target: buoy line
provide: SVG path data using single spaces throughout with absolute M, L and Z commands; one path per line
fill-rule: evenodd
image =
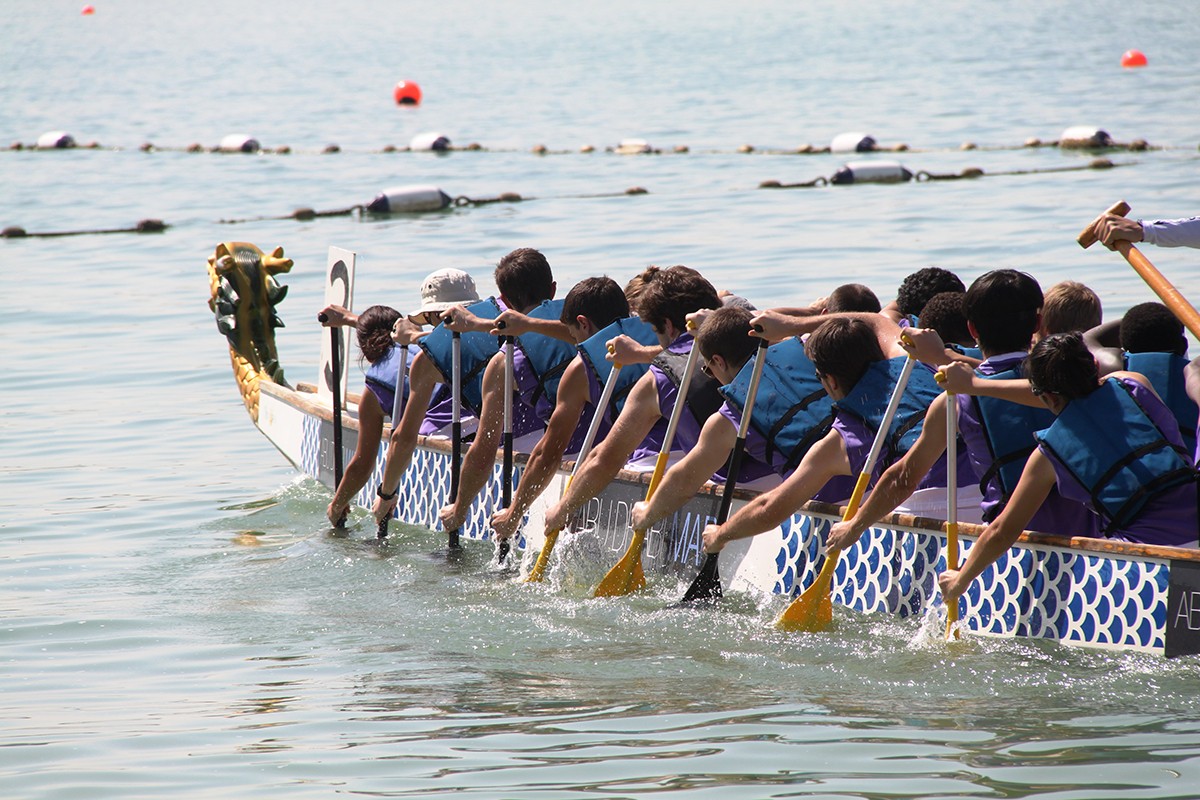
M 474 198 L 462 195 L 453 197 L 433 185 L 406 185 L 385 190 L 368 203 L 361 203 L 339 209 L 315 210 L 310 207 L 300 207 L 288 214 L 217 220 L 216 224 L 244 224 L 257 222 L 286 220 L 311 221 L 320 218 L 357 215 L 361 217 L 435 212 L 447 209 L 547 200 L 597 199 L 636 196 L 650 193 L 644 186 L 634 186 L 621 191 L 536 197 L 504 192 L 494 196 Z M 831 177 L 820 176 L 804 182 L 786 183 L 776 180 L 766 180 L 758 184 L 758 189 L 813 188 L 859 184 L 918 183 L 940 182 L 987 177 L 1036 175 L 1109 169 L 1137 165 L 1136 161 L 1117 163 L 1098 157 L 1085 165 L 987 172 L 977 167 L 966 168 L 956 173 L 935 173 L 924 170 L 914 172 L 897 162 L 879 160 L 848 162 Z M 0 238 L 10 239 L 122 233 L 156 233 L 165 231 L 170 226 L 159 219 L 143 219 L 132 227 L 44 232 L 30 232 L 19 226 L 10 226 L 0 230 Z M 745 191 L 735 187 L 730 191 Z
M 1179 145 L 1151 145 L 1142 137 L 1125 143 L 1115 141 L 1105 130 L 1084 126 L 1075 126 L 1064 131 L 1057 139 L 1047 140 L 1031 137 L 1018 145 L 982 145 L 967 141 L 957 148 L 913 148 L 903 143 L 881 144 L 871 135 L 859 132 L 841 133 L 825 146 L 806 144 L 793 148 L 762 147 L 744 143 L 731 150 L 715 148 L 694 150 L 687 145 L 675 145 L 667 148 L 657 147 L 642 139 L 626 139 L 613 146 L 599 147 L 584 145 L 576 149 L 552 149 L 543 144 L 534 145 L 526 151 L 515 148 L 490 148 L 474 142 L 464 146 L 455 146 L 446 135 L 435 132 L 417 134 L 406 146 L 386 145 L 378 150 L 352 151 L 357 153 L 382 154 L 429 152 L 444 154 L 456 152 L 511 153 L 527 152 L 542 156 L 556 156 L 602 152 L 621 155 L 656 155 L 677 154 L 724 155 L 745 154 L 782 156 L 823 155 L 845 153 L 927 153 L 973 151 L 984 152 L 1008 152 L 1025 149 L 1052 148 L 1071 150 L 1139 152 L 1198 149 Z M 135 150 L 146 153 L 169 152 L 272 155 L 299 153 L 327 155 L 348 152 L 335 143 L 313 150 L 295 150 L 291 146 L 265 147 L 257 138 L 244 134 L 230 134 L 213 147 L 195 143 L 185 146 L 161 146 L 146 142 L 135 148 L 120 146 L 103 146 L 94 140 L 80 145 L 72 134 L 62 131 L 52 131 L 41 135 L 35 143 L 15 142 L 9 145 L 9 151 L 102 150 L 108 152 Z
M 831 177 L 820 177 L 804 182 L 786 183 L 776 180 L 767 180 L 760 183 L 758 189 L 816 188 L 828 185 L 845 185 L 857 183 L 901 183 L 913 180 L 918 182 L 943 181 L 984 177 L 1048 174 L 1068 172 L 1109 169 L 1121 166 L 1132 166 L 1139 162 L 1115 163 L 1107 159 L 1097 158 L 1085 165 L 1081 165 L 987 172 L 977 167 L 965 168 L 957 173 L 932 173 L 924 170 L 913 172 L 897 162 L 883 161 L 850 162 Z

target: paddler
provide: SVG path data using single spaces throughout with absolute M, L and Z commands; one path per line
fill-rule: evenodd
M 478 415 L 482 405 L 482 380 L 484 369 L 499 348 L 496 338 L 487 332 L 504 307 L 528 311 L 554 296 L 555 286 L 549 264 L 541 253 L 531 248 L 519 248 L 500 259 L 493 277 L 500 292 L 500 303 L 490 299 L 471 305 L 453 305 L 439 313 L 443 323 L 420 342 L 422 351 L 414 360 L 410 370 L 410 397 L 399 424 L 393 428 L 384 469 L 373 510 L 377 523 L 388 518 L 396 504 L 401 480 L 415 450 L 419 433 L 425 433 L 429 421 L 425 412 L 435 387 L 440 384 L 452 385 L 452 333 L 457 330 L 461 336 L 462 404 Z
M 717 309 L 723 304 L 713 286 L 695 270 L 684 266 L 673 266 L 665 269 L 651 268 L 642 273 L 644 285 L 638 301 L 640 318 L 654 327 L 662 350 L 654 359 L 647 373 L 634 385 L 616 421 L 603 442 L 596 446 L 581 466 L 563 497 L 546 513 L 546 533 L 563 529 L 572 515 L 611 482 L 656 425 L 665 424 L 677 402 L 686 402 L 686 413 L 682 413 L 674 444 L 676 448 L 686 451 L 696 446 L 702 425 L 721 403 L 717 382 L 709 376 L 694 375 L 686 398 L 678 398 L 678 388 L 684 365 L 694 344 L 693 335 L 686 330 L 686 315 L 702 309 Z M 619 355 L 614 359 L 625 364 Z
M 1035 447 L 1034 432 L 1049 426 L 1054 419 L 1046 408 L 1033 408 L 995 398 L 955 397 L 941 395 L 931 403 L 923 431 L 913 447 L 881 476 L 877 486 L 852 518 L 834 525 L 828 537 L 829 545 L 842 549 L 851 546 L 868 528 L 909 497 L 946 449 L 945 416 L 950 410 L 958 416 L 957 428 L 980 481 L 982 495 L 975 518 L 989 523 L 1003 510 L 1016 487 L 1026 460 Z M 1021 377 L 1032 337 L 1039 328 L 1043 296 L 1038 282 L 1027 273 L 1007 269 L 988 272 L 973 281 L 962 301 L 969 328 L 985 357 L 976 370 L 981 381 Z M 1096 521 L 1086 508 L 1052 491 L 1028 523 L 1037 531 L 1089 537 L 1097 532 Z M 952 354 L 929 329 L 913 329 L 909 334 L 917 357 L 929 363 L 944 363 Z M 961 506 L 962 519 L 972 519 Z
M 881 314 L 850 314 L 817 319 L 818 325 L 805 342 L 805 350 L 823 386 L 836 405 L 832 429 L 806 453 L 793 474 L 782 484 L 747 503 L 723 525 L 708 525 L 703 534 L 706 553 L 718 552 L 731 541 L 756 535 L 781 524 L 836 476 L 858 475 L 865 465 L 892 390 L 908 356 L 898 343 L 900 326 Z M 915 368 L 907 384 L 899 410 L 888 431 L 878 464 L 888 465 L 905 453 L 920 433 L 926 409 L 940 391 L 930 371 Z M 784 321 L 766 311 L 751 320 L 755 324 L 769 323 L 775 331 L 781 327 L 796 331 L 796 320 Z M 929 487 L 941 486 L 944 503 L 945 473 L 929 477 Z M 761 334 L 774 339 L 770 329 Z
M 1183 453 L 1183 442 L 1170 409 L 1157 397 L 1145 376 L 1131 372 L 1116 372 L 1101 380 L 1094 359 L 1079 333 L 1053 335 L 1036 344 L 1029 358 L 1029 380 L 1004 383 L 1025 384 L 1023 391 L 1057 415 L 1052 425 L 1038 433 L 1038 449 L 1029 457 L 1009 504 L 972 545 L 961 569 L 943 571 L 938 581 L 947 603 L 955 603 L 976 576 L 1009 549 L 1051 489 L 1056 486 L 1063 495 L 1089 505 L 1103 521 L 1105 538 L 1147 544 L 1195 547 L 1200 523 L 1198 516 L 1197 473 L 1188 456 Z M 999 382 L 969 381 L 974 388 L 1001 389 Z
M 515 448 L 517 452 L 539 452 L 539 462 L 553 460 L 553 469 L 560 465 L 564 454 L 578 452 L 592 414 L 584 369 L 576 346 L 618 319 L 628 317 L 629 306 L 621 287 L 609 277 L 595 277 L 579 282 L 562 301 L 547 301 L 523 314 L 510 309 L 499 317 L 506 325 L 493 331 L 515 337 L 513 404 Z M 504 421 L 505 359 L 493 358 L 484 372 L 482 409 L 476 436 L 465 456 L 457 498 L 440 509 L 439 518 L 447 531 L 463 526 L 472 503 L 493 472 Z M 529 504 L 540 492 L 524 491 L 518 486 L 513 510 Z M 541 328 L 546 331 L 562 328 L 571 339 L 570 343 L 538 331 L 538 321 L 559 323 Z M 510 537 L 513 530 L 496 531 L 498 540 Z M 521 438 L 533 441 L 522 445 Z M 527 469 L 520 482 L 526 482 Z

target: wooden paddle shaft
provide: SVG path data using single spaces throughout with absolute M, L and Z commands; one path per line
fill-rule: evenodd
M 1200 314 L 1191 304 L 1133 244 L 1127 240 L 1118 240 L 1115 245 L 1117 249 L 1151 289 L 1187 328 L 1195 337 L 1200 338 Z M 1078 243 L 1086 249 L 1097 241 L 1096 229 L 1101 219 L 1106 215 L 1126 216 L 1130 210 L 1130 206 L 1122 201 L 1114 205 L 1085 228 L 1077 238 Z

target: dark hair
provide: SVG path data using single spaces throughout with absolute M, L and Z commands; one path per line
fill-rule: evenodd
M 1182 355 L 1186 352 L 1187 346 L 1183 325 L 1167 306 L 1156 302 L 1146 302 L 1134 306 L 1127 311 L 1120 323 L 1120 347 L 1128 353 L 1164 352 Z
M 359 315 L 356 326 L 357 341 L 363 357 L 372 364 L 384 357 L 389 353 L 394 343 L 391 337 L 393 327 L 401 315 L 397 310 L 383 305 L 375 305 L 368 308 Z
M 494 279 L 500 292 L 512 305 L 515 311 L 524 311 L 552 297 L 554 289 L 554 281 L 550 266 L 544 255 L 538 251 L 531 248 L 520 248 L 509 253 L 500 260 L 494 273 Z
M 639 316 L 660 332 L 664 330 L 666 322 L 670 321 L 679 332 L 686 329 L 686 315 L 704 308 L 718 309 L 723 306 L 714 287 L 695 270 L 680 264 L 664 269 L 649 268 L 641 274 L 646 284 L 638 301 Z
M 898 289 L 896 302 L 901 314 L 920 317 L 926 302 L 935 295 L 947 291 L 964 291 L 965 287 L 962 281 L 953 273 L 942 268 L 930 266 L 919 270 L 905 277 Z
M 818 373 L 835 377 L 847 391 L 861 379 L 871 363 L 885 359 L 874 329 L 861 318 L 849 317 L 834 317 L 824 322 L 810 335 L 805 343 L 805 351 Z
M 735 306 L 725 306 L 715 311 L 706 318 L 696 335 L 696 344 L 700 349 L 700 354 L 709 359 L 719 354 L 731 368 L 736 371 L 753 355 L 757 347 L 759 339 L 749 335 L 751 319 L 754 315 L 748 310 Z
M 868 287 L 862 284 L 853 283 L 842 285 L 834 289 L 827 299 L 825 313 L 859 312 L 876 313 L 880 312 L 881 305 L 875 293 Z
M 603 328 L 617 320 L 629 316 L 629 304 L 624 293 L 619 285 L 608 276 L 587 278 L 576 284 L 566 295 L 560 319 L 563 324 L 573 324 L 577 316 L 583 315 L 598 329 Z
M 1011 269 L 1001 269 L 988 272 L 976 279 L 967 290 L 964 297 L 964 311 L 968 320 L 975 328 L 979 345 L 986 353 L 995 354 L 1028 350 L 1033 336 L 1037 329 L 1043 297 L 1039 284 L 1031 275 Z
M 1100 299 L 1093 290 L 1080 282 L 1065 280 L 1051 286 L 1045 293 L 1043 302 L 1041 328 L 1046 334 L 1063 333 L 1074 331 L 1088 331 L 1102 323 L 1102 308 Z
M 969 332 L 964 307 L 965 292 L 942 292 L 930 298 L 921 314 L 920 322 L 923 327 L 935 330 L 944 342 L 959 344 L 974 342 Z
M 1088 395 L 1099 387 L 1099 380 L 1096 362 L 1079 331 L 1047 336 L 1035 345 L 1027 361 L 1027 369 L 1031 387 L 1036 392 L 1050 392 L 1071 400 Z

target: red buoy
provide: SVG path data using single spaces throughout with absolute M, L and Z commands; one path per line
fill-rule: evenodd
M 95 9 L 93 5 L 86 5 L 82 8 L 81 13 L 83 15 L 92 15 L 95 13 Z
M 1136 49 L 1132 49 L 1125 52 L 1121 59 L 1121 66 L 1127 68 L 1143 67 L 1147 65 L 1147 59 L 1144 53 Z
M 422 93 L 420 88 L 416 83 L 409 81 L 401 81 L 395 86 L 393 94 L 395 102 L 399 105 L 417 105 L 421 102 Z

